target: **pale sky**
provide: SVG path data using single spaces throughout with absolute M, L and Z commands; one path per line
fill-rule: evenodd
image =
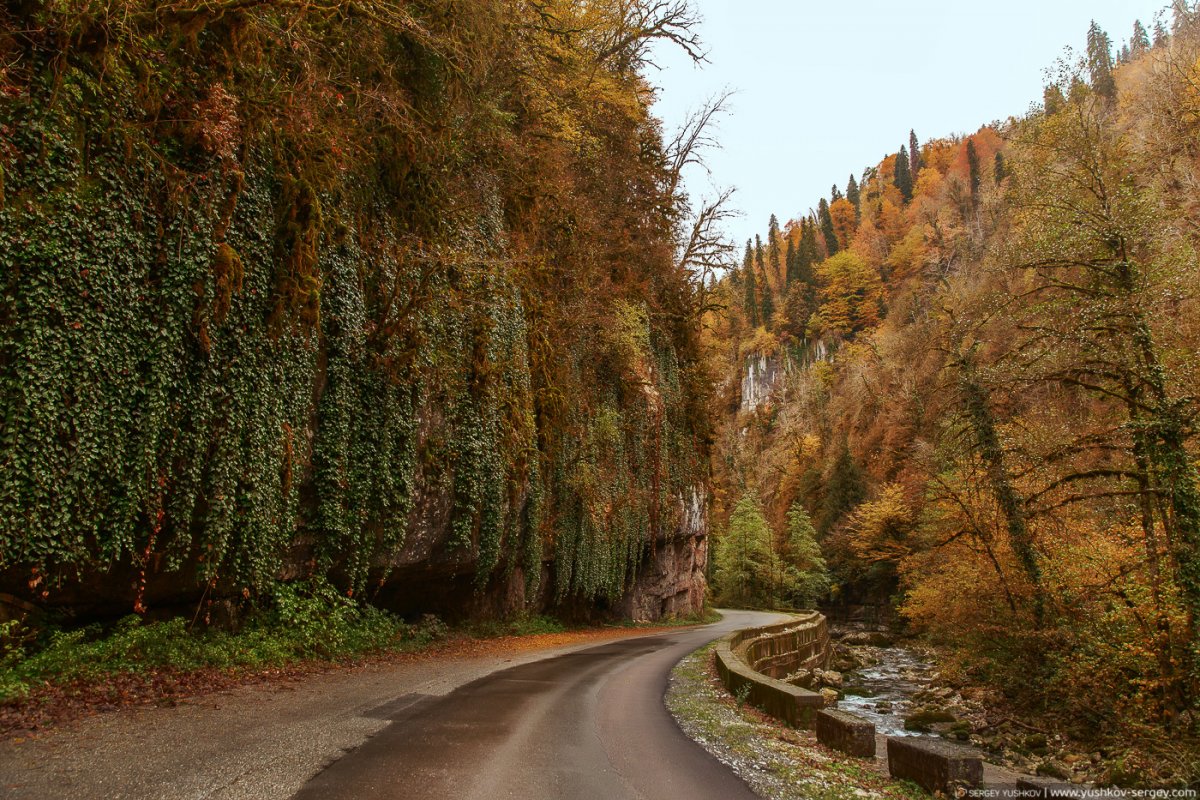
M 1021 114 L 1041 98 L 1044 74 L 1069 46 L 1081 53 L 1090 21 L 1094 18 L 1114 41 L 1114 51 L 1129 38 L 1135 18 L 1148 28 L 1168 0 L 919 0 L 691 0 L 704 19 L 699 32 L 707 48 L 709 63 L 697 69 L 676 48 L 656 48 L 655 59 L 662 70 L 651 69 L 648 78 L 661 89 L 655 111 L 669 134 L 701 101 L 727 87 L 736 93 L 717 133 L 723 149 L 706 154 L 712 177 L 696 171 L 687 176 L 692 195 L 712 194 L 711 185 L 738 187 L 733 201 L 745 215 L 729 224 L 729 233 L 739 244 L 756 232 L 765 233 L 770 213 L 778 214 L 781 224 L 814 206 L 835 181 L 843 190 L 847 179 L 907 144 L 910 127 L 921 140 L 976 131 L 981 124 Z

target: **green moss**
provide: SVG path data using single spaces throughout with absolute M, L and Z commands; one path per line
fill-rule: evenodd
M 935 724 L 952 723 L 956 721 L 954 715 L 942 710 L 932 709 L 922 709 L 904 718 L 904 729 L 912 731 L 929 732 Z

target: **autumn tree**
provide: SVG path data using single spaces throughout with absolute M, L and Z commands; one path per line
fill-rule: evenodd
M 1156 623 L 1163 629 L 1164 669 L 1181 660 L 1192 673 L 1174 676 L 1173 689 L 1180 707 L 1196 698 L 1198 682 L 1197 621 L 1200 617 L 1200 488 L 1192 453 L 1197 402 L 1160 340 L 1173 325 L 1169 308 L 1153 302 L 1195 279 L 1192 246 L 1161 223 L 1167 212 L 1152 193 L 1135 191 L 1130 181 L 1126 146 L 1108 103 L 1098 95 L 1079 97 L 1054 117 L 1030 119 L 1022 132 L 1016 176 L 1019 233 L 1010 256 L 1031 281 L 1028 297 L 1034 298 L 1025 327 L 1031 337 L 1020 349 L 1029 378 L 1087 392 L 1098 402 L 1116 404 L 1125 421 L 1104 437 L 1105 445 L 1121 447 L 1128 460 L 1073 471 L 1056 479 L 1055 489 L 1073 489 L 1055 502 L 1074 503 L 1101 497 L 1128 496 L 1137 500 L 1149 581 L 1163 614 L 1167 581 L 1179 588 L 1187 614 L 1185 630 L 1174 631 L 1166 615 Z M 1173 642 L 1189 642 L 1181 652 Z
M 847 337 L 879 322 L 883 311 L 883 286 L 878 272 L 854 252 L 846 251 L 838 254 L 821 263 L 818 268 L 818 276 L 820 280 L 820 306 L 814 320 L 823 333 Z
M 1060 111 L 1065 104 L 1066 99 L 1059 84 L 1055 83 L 1051 83 L 1044 88 L 1043 97 L 1043 110 L 1046 115 L 1052 115 Z
M 857 228 L 855 208 L 849 200 L 843 197 L 838 199 L 831 204 L 829 210 L 831 222 L 838 245 L 838 250 L 843 251 L 848 248 Z

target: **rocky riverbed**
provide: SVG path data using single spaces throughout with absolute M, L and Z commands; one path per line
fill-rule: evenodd
M 935 652 L 913 640 L 899 639 L 885 631 L 837 626 L 830 631 L 835 640 L 832 669 L 788 676 L 794 683 L 816 690 L 837 691 L 839 708 L 859 714 L 874 722 L 879 733 L 890 735 L 940 736 L 980 748 L 993 763 L 1019 771 L 1074 783 L 1110 782 L 1114 776 L 1103 752 L 1088 752 L 1055 732 L 1040 730 L 1024 721 L 1011 717 L 998 693 L 985 688 L 956 685 L 938 671 Z

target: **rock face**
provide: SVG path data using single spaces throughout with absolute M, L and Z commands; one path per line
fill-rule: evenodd
M 762 353 L 752 353 L 745 358 L 742 371 L 739 412 L 752 413 L 762 406 L 770 402 L 783 383 L 782 379 L 797 369 L 805 369 L 817 362 L 830 360 L 832 353 L 831 346 L 821 340 L 806 341 L 796 349 L 770 355 Z
M 703 607 L 706 590 L 705 568 L 707 563 L 707 527 L 706 494 L 702 487 L 694 488 L 686 500 L 679 498 L 681 522 L 673 536 L 654 543 L 653 549 L 644 561 L 633 584 L 627 592 L 619 607 L 620 615 L 637 621 L 653 621 L 665 616 L 698 613 Z
M 745 413 L 752 412 L 769 400 L 780 375 L 786 373 L 786 366 L 781 364 L 779 359 L 762 354 L 754 354 L 746 358 L 741 387 L 741 411 Z
M 645 622 L 702 611 L 706 594 L 708 516 L 706 487 L 700 485 L 677 497 L 674 528 L 649 546 L 633 581 L 621 599 L 608 607 L 587 603 L 575 608 L 570 601 L 556 602 L 553 594 L 555 562 L 545 561 L 539 580 L 531 582 L 520 565 L 493 578 L 484 588 L 476 584 L 476 561 L 472 554 L 447 548 L 450 527 L 450 498 L 443 492 L 422 492 L 414 509 L 405 542 L 392 561 L 385 581 L 367 598 L 373 603 L 405 615 L 432 613 L 450 619 L 503 617 L 518 613 L 560 610 L 577 617 L 614 616 Z M 48 610 L 81 620 L 99 619 L 127 613 L 135 582 L 133 572 L 126 564 L 106 570 L 82 571 L 75 581 L 57 588 L 51 602 L 40 605 L 21 599 L 16 593 L 23 578 L 15 572 L 0 577 L 0 622 L 39 614 Z M 196 604 L 203 599 L 190 576 L 195 565 L 187 564 L 182 572 L 160 572 L 148 581 L 146 596 L 157 616 L 195 612 Z M 241 600 L 233 587 L 219 587 L 212 597 L 212 618 L 233 627 L 240 616 Z M 285 559 L 280 579 L 304 578 L 313 557 L 311 544 L 299 539 Z M 536 583 L 536 594 L 530 597 L 526 587 Z

